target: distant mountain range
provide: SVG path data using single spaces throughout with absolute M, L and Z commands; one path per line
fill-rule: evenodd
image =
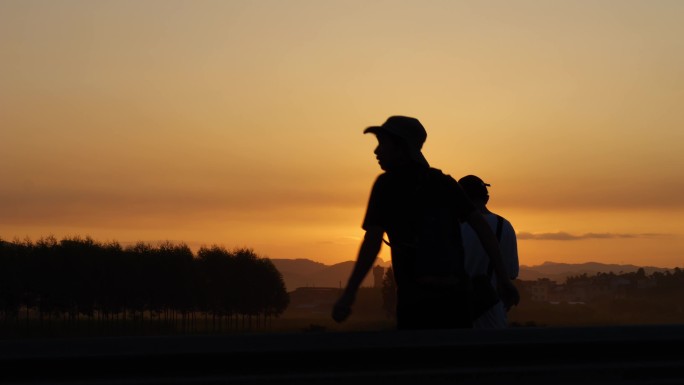
M 270 259 L 283 276 L 287 290 L 292 291 L 297 288 L 302 287 L 344 287 L 352 271 L 355 261 L 348 261 L 332 265 L 327 265 L 307 259 Z M 370 272 L 363 282 L 361 286 L 373 286 L 374 282 L 373 276 Z M 375 263 L 384 267 L 389 267 L 391 263 L 379 260 Z
M 589 262 L 578 264 L 574 264 L 550 262 L 544 262 L 543 264 L 532 266 L 520 265 L 519 279 L 533 281 L 543 277 L 560 283 L 565 281 L 568 276 L 575 276 L 583 274 L 590 276 L 595 275 L 600 272 L 605 274 L 610 272 L 618 274 L 634 272 L 641 268 L 643 268 L 647 276 L 655 272 L 664 272 L 672 269 L 647 266 L 637 266 L 629 264 L 606 264 L 594 262 Z
M 270 259 L 283 276 L 287 290 L 292 291 L 300 287 L 344 287 L 350 275 L 354 265 L 354 261 L 348 261 L 332 265 L 327 265 L 307 259 Z M 643 267 L 647 275 L 657 272 L 663 272 L 671 269 L 657 267 L 599 263 L 591 262 L 576 264 L 545 262 L 540 265 L 531 266 L 521 265 L 519 279 L 527 281 L 532 281 L 542 278 L 546 278 L 560 283 L 564 282 L 568 276 L 575 276 L 583 274 L 590 276 L 595 275 L 600 272 L 605 273 L 612 272 L 616 274 L 627 273 L 636 271 Z M 373 286 L 373 276 L 369 273 L 361 286 Z M 377 264 L 388 268 L 391 263 L 379 260 Z

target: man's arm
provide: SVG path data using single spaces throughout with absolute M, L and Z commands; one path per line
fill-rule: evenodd
M 478 236 L 481 242 L 483 247 L 487 253 L 491 262 L 498 281 L 498 291 L 505 308 L 508 309 L 513 305 L 517 305 L 520 299 L 518 291 L 509 278 L 504 266 L 498 242 L 495 235 L 482 215 L 479 211 L 473 210 L 467 218 L 468 223 L 474 230 Z
M 372 267 L 381 248 L 384 231 L 379 227 L 371 227 L 366 232 L 360 248 L 356 262 L 345 289 L 342 295 L 338 300 L 333 308 L 332 317 L 335 321 L 340 322 L 344 321 L 351 314 L 351 306 L 355 299 L 356 294 L 365 277 Z
M 504 230 L 501 243 L 502 251 L 507 259 L 504 262 L 509 278 L 513 280 L 517 278 L 519 274 L 519 260 L 516 234 L 512 224 L 506 220 L 504 223 Z

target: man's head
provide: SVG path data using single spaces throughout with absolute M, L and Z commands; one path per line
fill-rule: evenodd
M 364 133 L 371 133 L 375 134 L 378 140 L 379 144 L 375 151 L 381 167 L 386 170 L 399 164 L 412 162 L 424 166 L 430 166 L 421 151 L 422 146 L 426 139 L 427 134 L 421 123 L 415 118 L 403 116 L 391 116 L 380 126 L 373 126 L 365 129 Z
M 471 200 L 481 202 L 486 204 L 489 199 L 488 189 L 486 188 L 491 185 L 486 183 L 480 178 L 474 175 L 467 175 L 458 180 L 458 182 Z

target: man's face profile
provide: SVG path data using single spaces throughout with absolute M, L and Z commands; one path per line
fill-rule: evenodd
M 402 164 L 407 162 L 407 155 L 406 150 L 397 139 L 389 137 L 389 135 L 381 133 L 377 133 L 378 145 L 374 151 L 379 164 L 382 170 L 387 171 L 393 169 Z

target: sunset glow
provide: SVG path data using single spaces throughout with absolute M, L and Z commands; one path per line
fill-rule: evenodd
M 391 114 L 409 115 L 420 119 L 429 133 L 423 152 L 432 164 L 457 178 L 474 173 L 492 185 L 490 209 L 508 218 L 516 229 L 521 264 L 533 265 L 548 261 L 575 263 L 590 261 L 666 267 L 684 267 L 684 108 L 684 1 L 515 1 L 174 1 L 0 0 L 0 214 L 0 240 L 81 235 L 126 243 L 170 240 L 197 246 L 252 247 L 256 253 L 273 258 L 307 258 L 329 264 L 355 259 L 362 233 L 361 223 L 372 183 L 381 171 L 373 154 L 375 138 L 361 133 L 365 127 L 382 123 Z M 389 250 L 383 248 L 381 258 L 389 260 Z

